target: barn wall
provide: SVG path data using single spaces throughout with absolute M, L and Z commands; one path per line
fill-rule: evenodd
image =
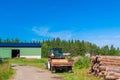
M 11 49 L 7 48 L 0 48 L 0 58 L 10 58 L 11 56 Z
M 33 58 L 41 58 L 41 48 L 20 48 L 20 57 Z
M 20 51 L 20 57 L 33 58 L 41 58 L 41 48 L 17 48 L 11 47 L 13 48 L 9 47 L 11 48 L 6 47 L 8 48 L 5 47 L 4 48 L 0 48 L 0 58 L 11 58 L 12 50 L 13 49 L 19 49 Z

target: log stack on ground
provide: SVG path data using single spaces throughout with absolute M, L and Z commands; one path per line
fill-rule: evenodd
M 92 56 L 91 59 L 91 66 L 90 73 L 94 74 L 96 76 L 100 77 L 104 77 L 105 80 L 120 80 L 120 56 Z

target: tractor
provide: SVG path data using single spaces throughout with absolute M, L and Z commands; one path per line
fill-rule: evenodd
M 54 73 L 58 70 L 62 70 L 70 72 L 74 72 L 72 70 L 73 62 L 75 61 L 71 59 L 67 59 L 66 56 L 63 55 L 62 48 L 50 48 L 49 53 L 48 60 L 46 64 L 46 68 L 48 69 L 53 73 Z

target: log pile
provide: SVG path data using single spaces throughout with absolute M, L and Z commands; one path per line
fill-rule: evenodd
M 96 76 L 100 77 L 104 77 L 105 80 L 120 80 L 120 56 L 92 56 L 91 59 L 91 66 L 90 73 L 94 74 Z

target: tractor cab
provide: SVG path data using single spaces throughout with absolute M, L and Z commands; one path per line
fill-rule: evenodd
M 50 48 L 49 55 L 50 58 L 63 58 L 63 55 L 62 48 Z

